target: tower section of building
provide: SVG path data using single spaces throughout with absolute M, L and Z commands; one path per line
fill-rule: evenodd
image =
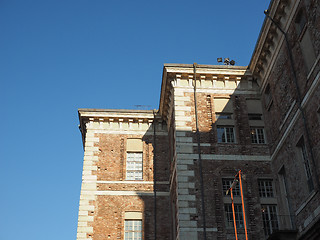
M 271 206 L 271 208 L 276 209 L 277 203 L 274 190 L 274 183 L 270 167 L 270 158 L 264 126 L 264 118 L 262 110 L 259 87 L 247 67 L 179 64 L 165 64 L 164 68 L 159 113 L 167 123 L 169 136 L 171 165 L 170 188 L 173 222 L 173 239 L 205 239 L 226 239 L 234 237 L 234 231 L 230 195 L 225 194 L 240 169 L 246 176 L 243 187 L 243 195 L 245 202 L 245 213 L 249 236 L 253 239 L 263 239 L 265 235 L 262 208 Z M 241 205 L 241 196 L 238 190 L 235 197 L 237 221 L 239 233 L 239 239 L 245 239 L 244 218 Z M 265 194 L 265 185 L 269 185 L 270 194 Z
M 115 239 L 156 239 L 156 233 L 163 239 L 170 239 L 171 220 L 170 211 L 162 211 L 169 206 L 169 173 L 170 162 L 167 151 L 168 141 L 168 135 L 166 125 L 155 111 L 143 111 L 95 109 L 79 109 L 80 129 L 82 134 L 84 147 L 84 155 L 83 174 L 80 201 L 77 240 L 92 239 L 96 240 Z

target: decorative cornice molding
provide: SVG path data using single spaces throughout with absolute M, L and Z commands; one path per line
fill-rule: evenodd
M 253 74 L 253 76 L 259 78 L 261 84 L 261 91 L 264 87 L 264 80 L 268 78 L 271 69 L 279 52 L 284 40 L 284 36 L 276 26 L 266 17 L 258 39 L 256 45 L 255 49 L 250 62 L 249 67 Z M 289 28 L 297 8 L 301 0 L 294 1 L 280 0 L 275 0 L 270 3 L 269 9 L 269 13 L 270 17 L 274 19 L 285 32 L 287 32 Z
M 237 90 L 246 91 L 250 91 L 255 90 L 252 83 L 253 79 L 250 70 L 246 67 L 241 66 L 219 65 L 197 65 L 197 88 L 199 92 L 216 90 L 219 91 L 233 91 Z M 193 89 L 194 74 L 193 73 L 193 65 L 189 64 L 164 64 L 161 93 L 159 113 L 167 122 L 171 116 L 168 116 L 172 110 L 172 100 L 170 99 L 173 88 L 182 88 L 189 92 L 190 89 Z M 246 82 L 245 84 L 241 84 L 241 82 Z

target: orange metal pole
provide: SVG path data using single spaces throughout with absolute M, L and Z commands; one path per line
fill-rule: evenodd
M 248 240 L 247 233 L 246 219 L 245 212 L 244 202 L 243 195 L 242 183 L 241 176 L 241 171 L 240 169 L 238 173 L 239 175 L 239 180 L 240 184 L 241 196 L 242 203 L 243 217 L 244 221 L 245 233 L 246 240 Z
M 233 220 L 234 224 L 235 234 L 236 240 L 238 240 L 237 233 L 236 221 L 235 216 L 234 203 L 233 199 L 233 195 L 232 188 L 230 189 L 231 193 L 232 206 L 233 216 Z

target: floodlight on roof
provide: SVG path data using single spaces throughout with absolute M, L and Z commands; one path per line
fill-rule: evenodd
M 223 63 L 225 65 L 235 65 L 235 61 L 233 60 L 230 61 L 230 58 L 224 58 L 224 61 L 223 58 L 219 57 L 218 59 L 217 57 L 217 62 L 219 63 Z

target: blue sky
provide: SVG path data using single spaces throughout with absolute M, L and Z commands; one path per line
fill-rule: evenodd
M 237 65 L 248 65 L 264 18 L 263 10 L 269 6 L 269 0 L 190 1 L 168 0 L 157 1 L 147 0 L 126 1 L 96 0 L 0 0 L 0 7 L 0 101 L 1 107 L 0 162 L 1 212 L 0 216 L 1 240 L 21 239 L 46 240 L 67 240 L 76 238 L 77 215 L 80 193 L 83 152 L 77 112 L 77 108 L 104 108 L 137 109 L 136 105 L 147 105 L 149 109 L 158 109 L 163 63 L 216 64 L 216 57 L 229 57 L 235 60 Z

